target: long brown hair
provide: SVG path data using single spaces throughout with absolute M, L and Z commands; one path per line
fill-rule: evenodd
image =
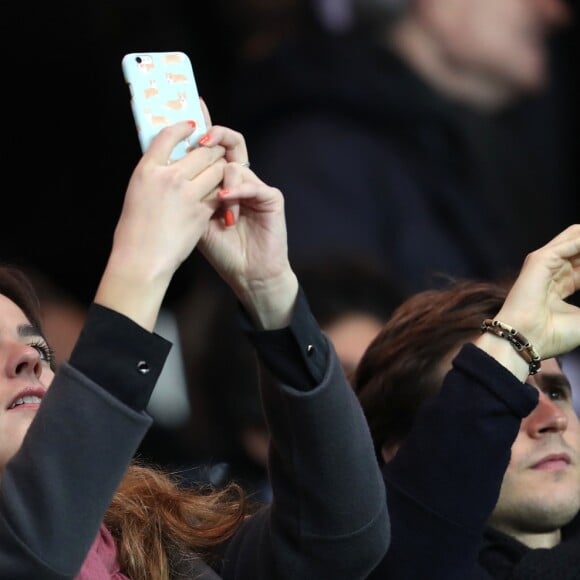
M 237 484 L 231 484 L 223 489 L 215 489 L 210 486 L 199 486 L 194 489 L 182 485 L 178 478 L 157 468 L 136 464 L 130 466 L 114 497 L 105 517 L 105 524 L 116 539 L 121 570 L 133 580 L 163 580 L 180 577 L 180 570 L 186 570 L 189 560 L 200 558 L 211 565 L 217 561 L 220 545 L 235 533 L 247 513 L 247 504 L 244 492 Z
M 417 410 L 424 400 L 438 392 L 443 380 L 442 363 L 458 346 L 473 339 L 478 333 L 483 319 L 495 316 L 503 304 L 509 286 L 505 283 L 494 283 L 458 280 L 441 289 L 423 291 L 412 296 L 400 305 L 364 354 L 353 377 L 353 387 L 361 403 L 371 431 L 377 457 L 381 459 L 381 448 L 399 443 L 405 439 L 412 427 Z

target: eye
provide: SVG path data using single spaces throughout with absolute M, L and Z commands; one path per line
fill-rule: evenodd
M 52 367 L 54 362 L 55 358 L 54 352 L 44 340 L 38 339 L 29 344 L 39 352 L 41 359 L 46 362 Z
M 569 390 L 563 387 L 555 386 L 550 386 L 545 392 L 548 397 L 552 400 L 557 401 L 566 401 L 570 399 L 570 394 Z

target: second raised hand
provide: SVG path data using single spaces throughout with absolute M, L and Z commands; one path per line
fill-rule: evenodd
M 218 195 L 230 205 L 234 203 L 239 204 L 239 218 L 234 228 L 224 228 L 220 219 L 211 220 L 207 230 L 200 242 L 200 250 L 235 293 L 260 327 L 270 329 L 283 327 L 288 323 L 298 290 L 298 283 L 288 259 L 287 237 L 284 210 L 284 200 L 281 191 L 265 184 L 248 168 L 241 167 L 239 163 L 229 163 L 224 172 L 224 183 L 232 186 L 223 189 Z

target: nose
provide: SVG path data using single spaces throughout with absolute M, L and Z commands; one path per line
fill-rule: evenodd
M 8 354 L 6 365 L 6 372 L 9 376 L 14 377 L 29 374 L 39 378 L 42 372 L 42 365 L 39 351 L 32 346 L 18 343 L 14 343 Z
M 526 431 L 531 438 L 539 438 L 548 433 L 558 433 L 563 432 L 567 429 L 568 423 L 568 418 L 564 411 L 544 393 L 540 392 L 539 400 L 538 404 L 532 412 L 522 421 L 522 429 Z

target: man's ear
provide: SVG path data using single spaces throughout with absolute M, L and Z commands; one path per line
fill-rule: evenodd
M 395 442 L 397 443 L 386 444 L 381 447 L 381 455 L 384 462 L 387 463 L 393 459 L 397 453 L 399 449 L 401 444 L 400 442 Z

